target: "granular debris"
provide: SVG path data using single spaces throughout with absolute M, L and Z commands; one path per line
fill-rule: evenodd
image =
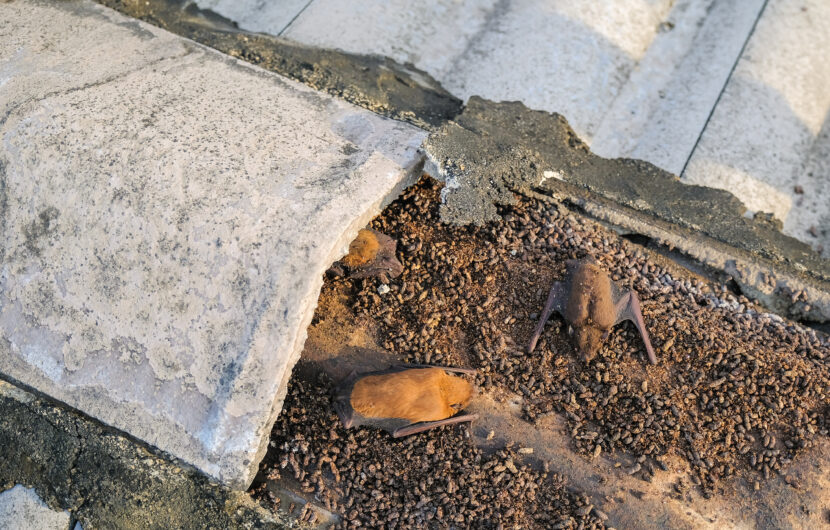
M 327 279 L 313 325 L 325 321 L 335 300 L 343 300 L 358 319 L 368 319 L 377 331 L 376 341 L 402 361 L 477 368 L 483 393 L 522 395 L 522 415 L 529 423 L 553 413 L 565 416 L 574 448 L 588 458 L 619 451 L 636 461 L 627 471 L 647 481 L 671 462 L 684 462 L 691 471 L 690 484 L 678 483 L 678 496 L 693 487 L 708 497 L 723 490 L 725 478 L 741 474 L 761 483 L 772 474 L 786 475 L 788 464 L 829 430 L 830 345 L 826 336 L 765 312 L 747 299 L 650 256 L 639 247 L 553 203 L 517 196 L 515 204 L 499 208 L 498 218 L 482 226 L 449 226 L 438 221 L 440 184 L 426 178 L 405 192 L 371 226 L 397 239 L 403 273 L 388 284 L 389 292 L 379 297 L 376 279 Z M 398 441 L 374 430 L 343 431 L 330 408 L 327 382 L 295 382 L 273 434 L 272 449 L 263 465 L 263 474 L 287 471 L 349 521 L 371 526 L 392 524 L 461 527 L 511 526 L 576 528 L 602 524 L 586 498 L 564 489 L 558 479 L 519 464 L 525 456 L 507 448 L 494 455 L 485 455 L 468 440 L 465 427 L 445 428 Z M 552 317 L 533 355 L 525 348 L 552 282 L 564 278 L 566 259 L 578 259 L 592 255 L 613 279 L 636 290 L 660 363 L 649 366 L 640 340 L 630 322 L 616 326 L 593 362 L 581 362 L 560 318 Z M 500 471 L 510 460 L 520 473 Z
M 530 468 L 514 448 L 507 448 L 488 455 L 471 442 L 467 427 L 441 427 L 419 435 L 394 440 L 384 431 L 367 428 L 344 430 L 330 406 L 331 381 L 323 375 L 315 381 L 292 379 L 282 412 L 273 430 L 270 450 L 262 466 L 262 478 L 275 479 L 285 475 L 297 482 L 301 491 L 316 494 L 328 509 L 343 515 L 342 527 L 437 528 L 511 528 L 517 525 L 524 528 L 605 528 L 601 518 L 591 513 L 592 508 L 587 498 L 567 491 L 558 476 Z M 253 494 L 267 504 L 273 501 L 262 481 L 254 484 Z

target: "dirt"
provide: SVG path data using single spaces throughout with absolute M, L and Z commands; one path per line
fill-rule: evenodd
M 812 527 L 826 520 L 830 373 L 828 336 L 769 314 L 724 286 L 707 282 L 553 203 L 515 196 L 512 205 L 498 207 L 494 220 L 480 226 L 450 226 L 439 221 L 440 184 L 425 178 L 386 209 L 371 227 L 397 239 L 403 274 L 389 283 L 389 293 L 378 295 L 379 279 L 326 279 L 304 353 L 254 490 L 267 502 L 264 484 L 283 475 L 294 478 L 307 495 L 343 516 L 342 525 L 382 526 L 587 528 L 608 525 L 645 528 L 737 525 L 762 528 Z M 471 426 L 442 428 L 401 441 L 371 429 L 343 430 L 328 403 L 332 383 L 356 367 L 380 369 L 399 361 L 477 368 L 480 393 L 469 409 L 482 417 Z M 618 325 L 592 363 L 581 362 L 560 317 L 550 321 L 533 355 L 524 350 L 552 281 L 563 279 L 565 260 L 593 256 L 612 277 L 638 292 L 659 363 L 649 366 L 640 337 L 630 323 Z M 497 473 L 509 459 L 518 471 Z
M 69 528 L 75 528 L 75 520 L 86 530 L 107 529 L 201 528 L 205 529 L 254 528 L 274 530 L 288 527 L 290 520 L 265 511 L 244 493 L 230 490 L 209 480 L 205 475 L 94 420 L 48 399 L 36 396 L 0 379 L 0 493 L 18 484 L 33 488 L 51 509 L 70 511 L 73 521 Z

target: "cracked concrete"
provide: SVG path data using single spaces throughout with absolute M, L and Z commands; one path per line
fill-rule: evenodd
M 379 114 L 408 122 L 427 129 L 434 128 L 460 111 L 462 102 L 442 87 L 432 76 L 410 64 L 401 64 L 390 58 L 376 55 L 363 55 L 313 47 L 275 36 L 240 31 L 235 23 L 185 0 L 97 0 L 102 4 L 191 39 L 271 71 L 279 73 Z
M 228 484 L 244 489 L 253 478 L 311 318 L 326 268 L 341 255 L 359 230 L 421 170 L 423 130 L 381 117 L 90 2 L 13 3 L 3 8 L 8 31 L 0 32 L 0 66 L 7 74 L 0 89 L 0 170 L 4 251 L 0 272 L 0 372 L 33 387 L 188 462 Z M 90 56 L 96 57 L 95 68 L 86 68 Z

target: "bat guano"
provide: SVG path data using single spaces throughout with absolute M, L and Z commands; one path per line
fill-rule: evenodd
M 569 325 L 578 350 L 584 361 L 588 362 L 595 357 L 614 325 L 625 320 L 631 320 L 637 328 L 643 340 L 651 363 L 656 365 L 657 361 L 643 318 L 638 297 L 634 291 L 620 288 L 592 258 L 579 261 L 571 260 L 567 261 L 567 275 L 564 282 L 555 282 L 552 287 L 542 314 L 530 340 L 528 351 L 533 351 L 547 321 L 553 311 L 560 313 Z
M 468 405 L 474 394 L 473 384 L 461 377 L 453 375 L 446 372 L 475 373 L 474 370 L 416 365 L 405 365 L 385 370 L 351 375 L 335 390 L 334 407 L 345 427 L 368 425 L 386 430 L 396 438 L 420 432 L 443 425 L 471 421 L 477 418 L 476 414 L 455 415 Z

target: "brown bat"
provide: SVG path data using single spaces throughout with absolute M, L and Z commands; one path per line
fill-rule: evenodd
M 357 278 L 378 277 L 383 283 L 388 283 L 390 278 L 395 278 L 403 272 L 403 266 L 396 256 L 397 241 L 388 236 L 372 229 L 361 229 L 356 239 L 349 244 L 349 253 L 336 264 L 329 269 L 335 275 Z
M 463 378 L 448 374 L 447 372 L 476 373 L 471 369 L 438 367 L 426 365 L 403 365 L 386 370 L 357 374 L 353 372 L 335 391 L 334 407 L 345 427 L 368 425 L 386 430 L 396 438 L 417 433 L 443 425 L 471 421 L 477 418 L 476 414 L 455 415 L 469 404 L 474 392 L 473 385 Z
M 656 365 L 657 361 L 644 322 L 638 297 L 634 291 L 621 288 L 598 265 L 594 259 L 590 258 L 585 260 L 568 260 L 567 265 L 567 274 L 565 282 L 554 282 L 542 314 L 530 340 L 528 351 L 533 351 L 547 321 L 554 310 L 561 314 L 570 326 L 569 331 L 574 338 L 579 352 L 586 362 L 594 358 L 613 326 L 625 320 L 631 320 L 637 328 L 644 342 L 651 363 Z

